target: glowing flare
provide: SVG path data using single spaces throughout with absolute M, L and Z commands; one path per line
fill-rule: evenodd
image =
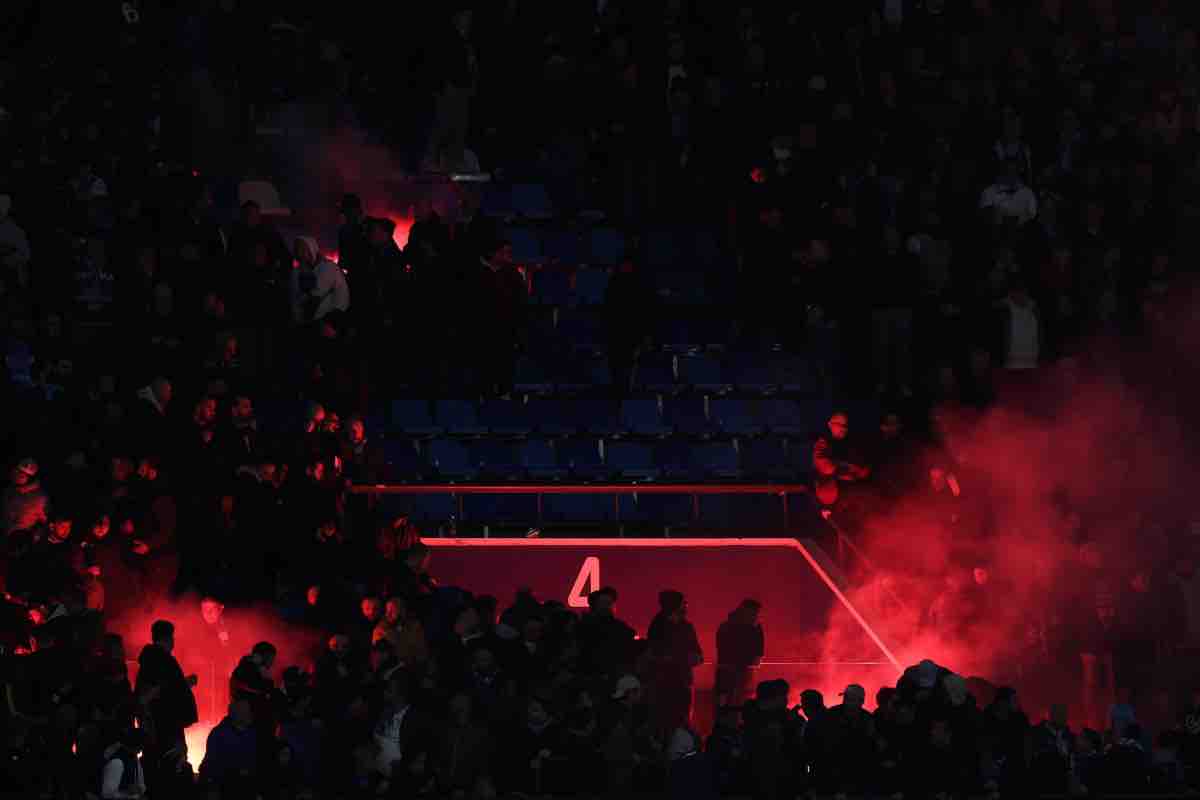
M 212 722 L 203 721 L 197 723 L 186 729 L 185 734 L 185 739 L 187 746 L 187 759 L 193 770 L 198 772 L 205 755 L 208 735 L 216 725 Z

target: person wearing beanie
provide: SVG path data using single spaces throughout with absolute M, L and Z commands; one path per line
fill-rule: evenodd
M 668 731 L 687 726 L 691 712 L 694 667 L 703 662 L 703 655 L 694 626 L 687 618 L 687 603 L 682 593 L 674 590 L 665 590 L 659 594 L 660 610 L 649 626 L 647 637 L 649 646 L 650 674 L 650 694 L 655 720 L 661 730 Z

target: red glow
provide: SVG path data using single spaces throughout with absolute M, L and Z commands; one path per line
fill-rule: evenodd
M 188 755 L 187 759 L 193 770 L 198 772 L 205 755 L 208 735 L 215 726 L 213 722 L 202 721 L 186 729 L 185 734 Z
M 321 254 L 323 257 L 328 260 L 335 264 L 339 264 L 339 253 L 336 249 L 331 251 L 327 251 Z
M 393 234 L 393 240 L 399 248 L 404 249 L 407 245 L 409 240 L 410 232 L 414 222 L 411 216 L 394 212 L 388 212 L 383 215 L 392 222 L 395 226 Z

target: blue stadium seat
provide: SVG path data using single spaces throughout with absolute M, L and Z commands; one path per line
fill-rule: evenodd
M 760 438 L 740 440 L 739 445 L 742 472 L 747 478 L 770 480 L 788 480 L 795 477 L 795 470 L 791 467 L 788 454 L 785 448 L 785 440 L 776 436 L 768 436 Z
M 577 350 L 586 350 L 595 351 L 600 349 L 603 341 L 601 321 L 596 313 L 590 310 L 573 309 L 562 311 L 559 315 L 557 326 L 558 338 L 562 341 L 569 343 Z
M 695 437 L 705 437 L 719 431 L 719 427 L 709 420 L 704 397 L 696 395 L 686 395 L 679 397 L 668 398 L 664 400 L 664 421 L 680 434 Z
M 479 422 L 475 405 L 469 401 L 444 399 L 436 402 L 436 422 L 453 435 L 471 436 L 487 434 L 487 428 Z
M 429 462 L 439 476 L 448 479 L 469 479 L 474 477 L 476 473 L 476 466 L 466 446 L 460 442 L 448 439 L 434 439 L 429 444 Z
M 628 398 L 622 402 L 620 418 L 621 425 L 624 430 L 640 436 L 667 436 L 671 431 L 670 427 L 663 423 L 660 417 L 659 403 L 657 398 L 652 397 L 644 398 Z
M 535 300 L 543 305 L 562 306 L 568 305 L 572 298 L 571 277 L 566 271 L 560 268 L 544 268 L 535 272 L 533 276 L 533 292 Z
M 513 210 L 512 203 L 512 194 L 509 186 L 498 184 L 487 184 L 484 189 L 480 208 L 480 212 L 486 216 L 495 217 L 505 217 L 511 215 Z
M 695 477 L 692 462 L 692 443 L 682 439 L 670 438 L 658 443 L 655 448 L 655 462 L 659 468 L 663 478 L 667 480 L 687 481 Z
M 782 390 L 787 393 L 811 393 L 817 385 L 817 378 L 810 363 L 804 358 L 784 356 L 778 356 L 771 359 L 770 366 Z
M 559 480 L 565 478 L 569 473 L 569 469 L 559 465 L 556 449 L 552 441 L 544 439 L 529 439 L 521 444 L 519 458 L 522 466 L 533 480 Z
M 599 440 L 590 438 L 566 439 L 558 443 L 557 448 L 558 465 L 580 480 L 599 480 L 608 476 L 608 469 L 603 462 Z
M 674 358 L 668 355 L 647 354 L 639 358 L 633 369 L 633 385 L 635 389 L 657 393 L 668 394 L 674 393 L 681 387 L 676 383 L 675 376 Z
M 714 399 L 710 405 L 710 416 L 720 427 L 727 434 L 738 436 L 751 436 L 761 434 L 763 430 L 763 426 L 755 417 L 746 401 L 738 398 L 723 397 Z
M 518 400 L 506 400 L 497 398 L 488 400 L 481 406 L 478 420 L 480 424 L 490 429 L 492 433 L 503 436 L 522 436 L 531 432 L 533 428 L 533 422 L 524 403 Z
M 666 230 L 655 230 L 649 232 L 646 237 L 646 265 L 652 269 L 675 266 L 684 262 L 684 254 L 681 240 L 674 231 Z
M 809 419 L 799 404 L 795 400 L 784 398 L 770 398 L 762 402 L 763 418 L 768 428 L 773 432 L 788 436 L 808 434 L 813 428 L 813 420 Z
M 536 231 L 528 228 L 521 228 L 511 227 L 506 229 L 505 233 L 512 246 L 514 261 L 519 264 L 539 264 L 543 259 L 540 240 Z
M 778 391 L 780 387 L 780 382 L 772 369 L 757 353 L 730 353 L 728 361 L 728 369 L 733 382 L 738 389 L 743 392 L 765 395 L 772 394 Z
M 544 185 L 540 184 L 513 184 L 512 189 L 512 206 L 515 213 L 521 216 L 533 219 L 548 219 L 553 216 L 553 209 L 549 195 Z
M 700 513 L 700 527 L 710 529 L 738 531 L 742 535 L 750 536 L 774 533 L 783 529 L 783 499 L 773 494 L 744 494 L 740 495 L 701 495 L 699 499 Z
M 579 235 L 571 231 L 554 231 L 546 233 L 543 239 L 543 255 L 548 260 L 566 266 L 575 266 L 582 260 L 581 244 Z
M 430 494 L 428 495 L 414 495 L 406 499 L 410 502 L 407 508 L 413 520 L 436 532 L 437 528 L 446 524 L 457 515 L 457 501 L 455 497 L 449 494 Z
M 625 247 L 625 238 L 619 231 L 609 228 L 595 228 L 590 232 L 587 263 L 599 266 L 616 266 L 624 255 Z
M 619 495 L 619 518 L 622 523 L 637 524 L 658 527 L 682 528 L 691 524 L 693 516 L 692 496 L 685 494 L 638 493 Z
M 463 496 L 463 521 L 474 524 L 498 524 L 519 525 L 523 527 L 534 527 L 537 523 L 537 496 L 532 494 L 494 495 L 476 495 L 468 494 Z
M 623 478 L 630 479 L 653 479 L 659 477 L 660 471 L 654 462 L 653 450 L 648 444 L 618 440 L 609 442 L 607 446 L 607 460 L 609 469 Z
M 597 268 L 582 268 L 575 273 L 575 294 L 581 303 L 585 305 L 598 305 L 604 302 L 610 278 L 608 270 Z
M 620 432 L 622 428 L 616 409 L 611 399 L 604 397 L 592 397 L 577 397 L 573 404 L 574 420 L 577 429 L 601 436 L 609 436 Z
M 670 315 L 663 315 L 657 322 L 654 338 L 664 351 L 679 353 L 689 353 L 694 352 L 702 348 L 702 344 L 695 334 L 694 327 L 690 320 L 681 317 Z
M 724 394 L 732 390 L 732 384 L 725 380 L 721 363 L 715 359 L 702 356 L 691 356 L 678 359 L 680 381 L 692 387 L 694 390 L 710 394 Z
M 527 406 L 530 419 L 534 422 L 536 428 L 540 433 L 550 436 L 559 436 L 572 434 L 579 430 L 571 403 L 566 399 L 558 397 L 545 397 L 541 398 L 531 398 Z
M 706 479 L 735 479 L 740 477 L 741 473 L 737 451 L 733 443 L 728 441 L 712 441 L 693 445 L 691 452 L 692 461 L 698 472 Z
M 704 301 L 706 293 L 705 288 L 705 276 L 697 272 L 686 270 L 658 272 L 654 281 L 657 292 L 671 303 L 681 305 L 695 305 Z
M 489 439 L 481 439 L 472 443 L 471 456 L 478 469 L 478 474 L 483 477 L 504 481 L 524 478 L 524 468 L 520 463 L 513 443 L 501 440 Z
M 545 494 L 542 499 L 543 507 L 543 519 L 548 523 L 610 523 L 615 521 L 616 507 L 616 496 L 611 494 Z
M 436 425 L 430 411 L 430 403 L 424 399 L 396 399 L 391 402 L 390 429 L 396 431 L 401 431 L 410 436 L 433 436 L 443 433 L 443 428 Z
M 383 454 L 386 467 L 385 472 L 389 481 L 401 481 L 418 480 L 422 478 L 426 471 L 426 465 L 415 441 L 408 439 L 394 439 L 390 438 L 383 441 Z
M 521 394 L 550 394 L 554 388 L 554 381 L 550 370 L 546 368 L 542 361 L 529 356 L 521 356 L 517 362 L 514 374 L 514 389 Z

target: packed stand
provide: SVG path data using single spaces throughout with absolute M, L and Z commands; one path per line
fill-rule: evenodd
M 887 414 L 869 458 L 854 450 L 844 432 L 872 414 L 830 415 L 833 396 L 876 412 L 892 410 L 934 435 L 945 404 L 1035 407 L 1064 364 L 1103 362 L 1112 353 L 1095 342 L 1144 347 L 1164 305 L 1184 293 L 1180 267 L 1196 257 L 1197 13 L 1190 3 L 842 3 L 837 9 L 776 10 L 723 3 L 593 3 L 582 11 L 515 3 L 349 26 L 341 9 L 305 21 L 227 3 L 178 16 L 148 4 L 94 4 L 68 48 L 35 3 L 11 3 L 0 79 L 0 276 L 5 318 L 4 493 L 6 782 L 31 794 L 184 797 L 196 785 L 230 796 L 627 792 L 670 785 L 682 793 L 1146 791 L 1194 784 L 1200 714 L 1193 703 L 1153 741 L 1119 702 L 1102 732 L 1069 730 L 1061 709 L 1031 726 L 1012 691 L 965 693 L 961 679 L 922 663 L 866 711 L 861 688 L 826 710 L 819 697 L 768 681 L 739 709 L 722 707 L 710 739 L 686 728 L 694 661 L 679 598 L 664 596 L 664 623 L 635 641 L 603 591 L 583 618 L 523 595 L 503 614 L 494 601 L 436 585 L 410 522 L 348 485 L 391 477 L 814 479 L 815 510 L 852 513 L 856 485 L 882 482 L 902 424 Z M 446 218 L 422 205 L 402 249 L 392 219 L 348 193 L 337 202 L 337 243 L 312 217 L 285 220 L 230 190 L 271 110 L 302 99 L 381 131 L 412 173 L 476 173 L 490 163 L 499 187 L 460 192 Z M 193 684 L 173 654 L 169 623 L 113 637 L 120 621 L 146 617 L 163 597 L 206 596 L 197 615 L 228 642 L 216 620 L 230 608 L 266 605 L 321 644 L 310 671 L 274 664 L 285 642 L 237 641 L 240 651 L 213 681 L 229 700 L 193 784 L 181 740 L 198 718 Z M 456 450 L 457 439 L 510 439 L 538 432 L 550 450 Z M 933 505 L 956 514 L 954 464 L 929 464 Z M 398 81 L 392 32 L 428 29 L 430 45 L 412 35 Z M 1195 566 L 1180 564 L 1171 581 L 1194 593 Z M 1123 377 L 1138 386 L 1155 369 L 1151 357 Z M 144 640 L 132 685 L 125 670 Z M 1165 398 L 1183 411 L 1186 387 Z

